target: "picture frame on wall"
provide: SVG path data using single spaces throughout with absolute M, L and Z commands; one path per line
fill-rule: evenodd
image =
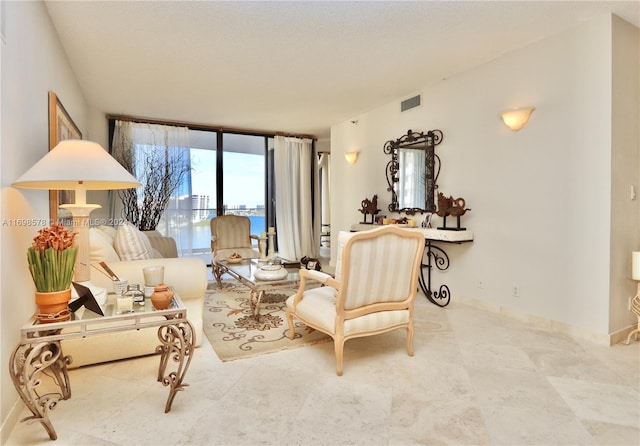
M 51 150 L 61 141 L 71 139 L 82 139 L 82 134 L 78 127 L 72 119 L 66 110 L 55 92 L 49 91 L 48 103 L 49 105 L 49 150 Z M 75 191 L 66 191 L 50 190 L 49 195 L 50 220 L 53 222 L 70 219 L 72 214 L 58 207 L 62 204 L 75 203 Z

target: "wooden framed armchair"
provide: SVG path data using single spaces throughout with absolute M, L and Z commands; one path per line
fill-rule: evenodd
M 318 271 L 300 270 L 301 282 L 297 293 L 287 299 L 287 319 L 292 340 L 295 334 L 293 322 L 294 316 L 310 327 L 330 335 L 334 341 L 337 374 L 342 376 L 344 342 L 352 338 L 374 335 L 401 328 L 407 329 L 407 353 L 413 357 L 413 308 L 418 286 L 418 278 L 424 247 L 424 237 L 422 233 L 393 226 L 386 227 L 355 233 L 340 232 L 338 239 L 339 243 L 335 278 Z M 305 290 L 306 283 L 310 280 L 320 282 L 326 286 Z
M 259 245 L 260 242 L 259 237 L 251 234 L 251 222 L 249 218 L 245 216 L 231 215 L 224 215 L 218 217 L 212 218 L 210 222 L 211 235 L 212 267 L 213 274 L 218 284 L 221 285 L 221 276 L 223 273 L 217 265 L 217 261 L 225 259 L 234 253 L 238 253 L 244 258 L 260 258 L 260 252 L 253 245 L 253 240 L 256 240 Z

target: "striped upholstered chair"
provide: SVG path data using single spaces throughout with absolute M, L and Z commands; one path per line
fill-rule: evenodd
M 212 262 L 212 270 L 217 283 L 221 285 L 221 279 L 222 271 L 217 265 L 217 261 L 227 259 L 231 254 L 236 253 L 240 254 L 244 259 L 256 258 L 260 258 L 260 252 L 253 247 L 253 239 L 259 243 L 259 237 L 251 234 L 251 222 L 249 218 L 245 216 L 229 215 L 218 216 L 210 220 L 211 238 Z
M 287 299 L 287 317 L 291 340 L 295 334 L 293 322 L 294 316 L 308 326 L 330 335 L 334 340 L 337 374 L 342 376 L 344 342 L 351 338 L 374 335 L 401 328 L 407 329 L 407 350 L 409 355 L 413 356 L 413 308 L 418 286 L 418 277 L 424 246 L 424 237 L 422 233 L 393 226 L 355 233 L 340 232 L 338 239 L 338 258 L 335 278 L 318 271 L 300 270 L 301 282 L 297 293 Z M 326 286 L 305 290 L 308 280 L 319 282 Z

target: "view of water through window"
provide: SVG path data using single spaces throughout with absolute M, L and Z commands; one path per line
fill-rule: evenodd
M 265 170 L 264 155 L 234 151 L 224 151 L 223 156 L 223 186 L 225 214 L 247 215 L 251 220 L 252 233 L 258 235 L 265 230 Z M 192 168 L 191 180 L 192 186 L 192 247 L 194 251 L 210 249 L 210 231 L 209 222 L 211 218 L 216 216 L 216 150 L 190 149 Z

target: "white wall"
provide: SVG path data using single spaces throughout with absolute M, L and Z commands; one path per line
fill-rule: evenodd
M 88 130 L 85 139 L 99 143 L 103 148 L 108 149 L 108 122 L 104 112 L 96 110 L 95 108 L 89 107 L 88 114 Z M 109 193 L 117 194 L 116 190 L 111 192 L 106 191 L 87 191 L 87 202 L 100 205 L 102 208 L 94 210 L 91 214 L 91 218 L 92 222 L 102 224 L 108 224 L 111 220 L 109 210 Z
M 83 133 L 87 132 L 87 106 L 82 94 L 42 2 L 5 2 L 6 38 L 2 45 L 1 107 L 0 174 L 1 187 L 0 204 L 0 236 L 2 243 L 0 254 L 1 269 L 0 274 L 1 355 L 0 366 L 2 371 L 0 380 L 2 434 L 4 444 L 10 412 L 18 398 L 7 372 L 9 357 L 19 338 L 19 329 L 35 310 L 33 287 L 26 263 L 26 250 L 38 228 L 49 223 L 47 191 L 20 190 L 10 187 L 12 183 L 48 151 L 48 90 L 54 91 Z
M 384 173 L 389 157 L 381 151 L 385 142 L 408 132 L 442 129 L 445 141 L 435 149 L 443 162 L 438 189 L 446 195 L 463 196 L 472 210 L 463 217 L 461 222 L 476 234 L 474 243 L 446 248 L 452 259 L 451 269 L 435 276 L 435 284 L 448 283 L 455 298 L 476 299 L 493 308 L 506 308 L 508 312 L 554 321 L 602 336 L 632 324 L 631 313 L 619 310 L 610 328 L 610 274 L 618 283 L 626 272 L 608 262 L 611 255 L 611 213 L 612 19 L 608 15 L 507 55 L 482 66 L 422 89 L 424 106 L 401 114 L 399 100 L 362 115 L 332 127 L 332 191 L 341 191 L 332 202 L 332 237 L 362 218 L 358 210 L 361 200 L 376 193 L 384 215 L 390 200 Z M 537 106 L 527 127 L 519 132 L 511 132 L 501 122 L 497 113 L 512 106 Z M 345 162 L 343 153 L 360 149 L 359 161 L 353 167 Z M 512 297 L 513 286 L 520 288 L 520 297 Z M 625 56 L 638 62 L 638 53 Z M 638 181 L 637 161 L 632 176 Z M 629 256 L 628 246 L 620 255 Z M 638 234 L 638 221 L 632 224 Z
M 630 284 L 631 252 L 640 249 L 640 197 L 631 200 L 631 187 L 638 193 L 639 181 L 638 174 L 640 162 L 640 136 L 639 132 L 640 126 L 639 100 L 640 94 L 640 33 L 637 28 L 614 16 L 612 66 L 613 79 L 612 98 L 612 164 L 611 251 L 610 322 L 610 333 L 625 325 L 628 320 L 628 301 L 635 293 L 635 287 Z M 628 57 L 634 53 L 637 57 Z

